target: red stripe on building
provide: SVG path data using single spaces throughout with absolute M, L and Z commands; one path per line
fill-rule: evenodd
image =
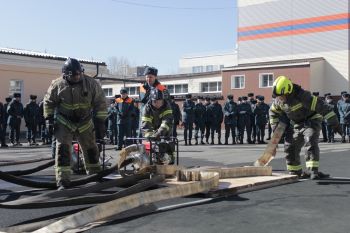
M 335 25 L 318 27 L 314 28 L 302 29 L 286 31 L 270 33 L 266 34 L 260 34 L 256 35 L 239 37 L 237 41 L 244 41 L 262 39 L 276 37 L 304 34 L 321 32 L 337 30 L 341 30 L 350 29 L 350 24 L 342 24 L 340 25 Z

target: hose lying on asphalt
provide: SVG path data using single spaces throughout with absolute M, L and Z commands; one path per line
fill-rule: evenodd
M 24 164 L 39 162 L 47 160 L 52 160 L 52 158 L 38 158 L 38 159 L 22 160 L 21 161 L 5 160 L 0 161 L 0 167 L 4 166 L 8 166 Z
M 156 176 L 149 181 L 149 174 L 144 174 L 142 175 L 137 175 L 108 181 L 85 187 L 74 189 L 70 189 L 59 191 L 55 191 L 32 197 L 24 198 L 14 201 L 0 203 L 1 208 L 17 209 L 40 208 L 47 208 L 63 206 L 83 205 L 88 204 L 93 204 L 105 202 L 129 195 L 142 191 L 155 186 L 164 180 L 164 177 Z M 125 186 L 125 185 L 132 186 L 112 194 L 83 195 L 86 194 L 96 192 L 112 187 L 116 187 Z M 144 180 L 139 183 L 136 183 L 141 180 Z
M 39 171 L 43 170 L 54 165 L 55 164 L 55 160 L 50 160 L 50 161 L 46 163 L 33 168 L 24 170 L 19 170 L 9 171 L 3 172 L 5 173 L 16 176 L 28 175 L 29 174 L 35 173 Z
M 36 181 L 16 176 L 0 171 L 0 179 L 9 182 L 19 185 L 24 186 L 36 188 L 52 189 L 56 189 L 57 187 L 56 182 L 54 181 L 49 181 L 45 182 L 41 181 Z M 70 182 L 70 186 L 73 187 L 86 184 L 92 182 L 101 180 L 103 177 L 108 175 L 117 170 L 117 165 L 116 165 L 112 167 L 95 174 L 85 177 L 78 179 L 73 180 Z

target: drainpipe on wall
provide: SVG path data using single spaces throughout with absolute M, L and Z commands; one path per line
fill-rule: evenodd
M 99 64 L 96 64 L 96 75 L 92 78 L 96 78 L 98 76 L 99 72 Z

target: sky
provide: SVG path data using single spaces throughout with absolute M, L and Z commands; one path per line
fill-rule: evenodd
M 236 0 L 83 0 L 0 0 L 1 11 L 0 18 L 0 47 L 22 49 L 64 56 L 108 62 L 109 57 L 123 57 L 128 59 L 132 65 L 145 65 L 154 66 L 159 69 L 159 74 L 169 74 L 177 72 L 180 58 L 190 54 L 199 54 L 234 50 L 236 42 L 237 15 L 236 10 Z

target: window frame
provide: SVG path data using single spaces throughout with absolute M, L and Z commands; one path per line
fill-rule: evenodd
M 222 92 L 222 81 L 210 81 L 212 82 L 208 81 L 210 82 L 201 82 L 200 85 L 200 93 L 217 93 Z M 210 83 L 216 83 L 216 89 L 218 90 L 214 91 L 210 91 Z M 208 88 L 207 87 L 208 91 L 203 91 L 203 85 L 206 84 Z M 220 82 L 220 86 L 219 84 Z
M 243 74 L 239 74 L 241 75 L 234 74 L 236 75 L 231 75 L 231 90 L 234 89 L 245 89 L 245 75 Z M 234 87 L 236 86 L 232 84 L 235 84 L 235 79 L 239 77 L 240 78 L 243 78 L 243 86 L 238 87 Z M 238 82 L 241 83 L 241 82 L 242 81 Z
M 12 96 L 13 96 L 14 93 L 20 93 L 22 97 L 23 96 L 24 82 L 24 80 L 16 79 L 12 79 L 8 81 L 10 82 L 9 85 L 9 95 Z M 20 87 L 18 88 L 17 84 L 16 86 L 12 86 L 11 83 L 11 82 L 18 82 L 20 83 Z
M 114 96 L 113 93 L 113 88 L 111 87 L 104 87 L 106 88 L 102 88 L 105 95 L 105 97 L 113 97 Z M 107 89 L 108 94 L 109 94 L 109 91 L 111 91 L 111 95 L 110 95 L 106 95 L 105 89 L 106 91 Z
M 269 88 L 273 87 L 274 77 L 274 73 L 259 73 L 259 88 Z M 270 86 L 269 83 L 269 79 L 268 81 L 268 85 L 266 86 L 264 86 L 262 85 L 263 81 L 263 77 L 264 75 L 268 75 L 268 78 L 271 74 L 272 76 L 272 81 Z

